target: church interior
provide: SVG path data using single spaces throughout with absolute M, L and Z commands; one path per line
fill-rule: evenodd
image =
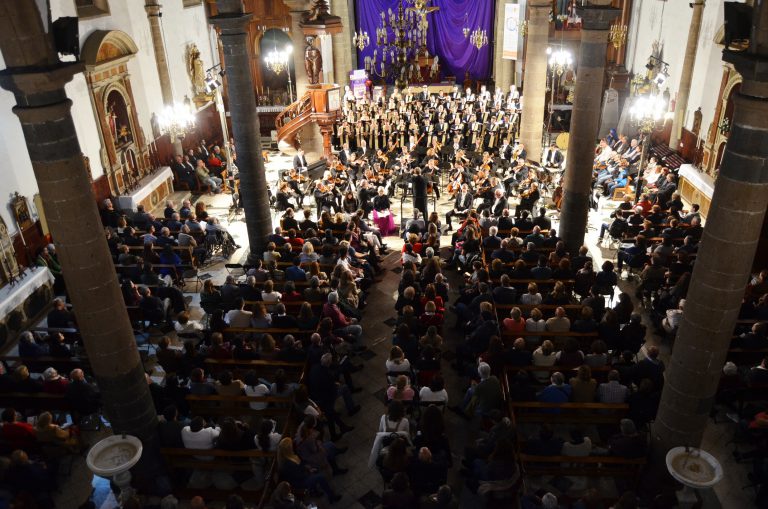
M 0 196 L 0 441 L 0 508 L 452 509 L 768 508 L 768 0 L 14 0 L 0 3 Z

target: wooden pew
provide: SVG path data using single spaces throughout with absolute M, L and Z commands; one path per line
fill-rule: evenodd
M 553 475 L 558 476 L 566 475 L 573 476 L 604 477 L 627 477 L 639 480 L 640 473 L 647 462 L 646 458 L 631 459 L 612 456 L 591 456 L 583 457 L 561 456 L 543 456 L 524 454 L 518 454 L 522 466 L 524 475 L 533 476 Z
M 249 371 L 255 371 L 259 377 L 269 380 L 273 380 L 277 371 L 282 369 L 286 374 L 288 383 L 302 383 L 304 378 L 304 372 L 306 365 L 304 362 L 292 362 L 260 360 L 246 360 L 228 359 L 224 360 L 212 359 L 205 359 L 205 370 L 215 376 L 225 370 L 231 371 L 235 379 L 243 379 Z
M 216 416 L 239 416 L 243 415 L 269 417 L 287 417 L 290 412 L 291 399 L 287 397 L 263 396 L 229 396 L 215 395 L 207 396 L 187 395 L 186 400 L 190 407 L 191 415 L 207 417 Z M 252 409 L 248 403 L 266 403 L 273 405 L 263 409 Z
M 250 327 L 246 328 L 235 328 L 232 327 L 224 329 L 224 334 L 270 334 L 277 339 L 281 338 L 287 335 L 293 335 L 295 339 L 308 341 L 311 336 L 315 331 L 311 330 L 291 329 L 269 328 L 254 328 Z
M 37 413 L 44 411 L 70 412 L 71 408 L 68 400 L 64 394 L 55 394 L 40 392 L 36 393 L 8 392 L 6 393 L 0 393 L 0 401 L 5 409 L 11 407 L 18 411 L 31 410 Z
M 276 452 L 263 452 L 259 450 L 234 451 L 217 449 L 207 450 L 199 450 L 180 448 L 160 448 L 167 467 L 173 473 L 172 477 L 184 479 L 173 483 L 173 492 L 178 498 L 189 499 L 195 496 L 201 496 L 210 501 L 214 500 L 225 501 L 230 494 L 237 494 L 250 503 L 256 503 L 260 502 L 264 494 L 263 490 L 245 490 L 238 488 L 226 491 L 217 489 L 213 487 L 203 489 L 191 488 L 186 487 L 186 474 L 192 470 L 206 470 L 231 473 L 252 471 L 252 461 L 264 461 L 271 464 L 276 456 Z M 202 460 L 198 456 L 214 458 L 211 460 Z M 264 470 L 269 472 L 269 467 Z
M 0 361 L 6 363 L 11 371 L 17 365 L 25 365 L 32 373 L 41 373 L 49 367 L 54 367 L 63 376 L 68 377 L 70 372 L 74 369 L 79 368 L 87 373 L 91 374 L 91 367 L 87 357 L 52 357 L 48 356 L 34 357 L 6 356 L 1 356 Z
M 554 403 L 532 402 L 519 402 L 513 401 L 508 404 L 515 423 L 525 422 L 544 423 L 542 422 L 555 423 L 578 424 L 616 423 L 626 416 L 629 410 L 629 405 L 624 403 L 620 404 L 596 403 Z M 560 413 L 551 413 L 556 410 Z
M 580 304 L 557 305 L 553 304 L 528 305 L 522 304 L 493 304 L 500 322 L 504 319 L 509 317 L 509 313 L 511 309 L 516 307 L 520 309 L 524 316 L 530 316 L 530 312 L 535 308 L 539 309 L 543 315 L 554 315 L 554 311 L 559 307 L 562 307 L 571 318 L 578 318 L 584 306 Z

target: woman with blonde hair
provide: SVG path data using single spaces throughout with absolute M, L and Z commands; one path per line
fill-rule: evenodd
M 546 330 L 546 322 L 543 318 L 543 314 L 537 307 L 531 310 L 530 316 L 526 321 L 525 328 L 526 332 L 542 332 Z M 525 336 L 526 343 L 529 348 L 535 345 L 537 345 L 540 340 L 540 336 Z
M 527 288 L 528 292 L 521 296 L 520 302 L 524 305 L 532 305 L 537 306 L 542 303 L 542 297 L 535 282 L 529 283 Z
M 75 451 L 79 449 L 80 443 L 77 428 L 71 427 L 64 429 L 53 422 L 53 417 L 51 413 L 46 411 L 40 414 L 35 425 L 35 430 L 37 441 L 41 443 L 56 445 Z
M 318 261 L 319 256 L 314 250 L 314 245 L 310 242 L 305 242 L 302 247 L 302 251 L 299 257 L 301 263 L 309 263 Z

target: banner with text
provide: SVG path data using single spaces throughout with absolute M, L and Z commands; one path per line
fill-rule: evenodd
M 503 49 L 502 58 L 513 60 L 518 60 L 518 48 L 519 26 L 520 6 L 518 3 L 507 3 L 505 6 L 505 13 L 503 41 Z

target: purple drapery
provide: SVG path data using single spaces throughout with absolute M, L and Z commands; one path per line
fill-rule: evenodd
M 431 55 L 438 55 L 442 76 L 454 75 L 458 83 L 463 83 L 465 72 L 469 71 L 471 78 L 478 80 L 487 80 L 491 73 L 491 54 L 494 43 L 493 38 L 494 0 L 434 0 L 429 4 L 440 9 L 428 15 L 429 27 L 427 34 L 427 46 Z M 400 0 L 356 0 L 356 18 L 358 30 L 366 31 L 372 42 L 362 51 L 358 51 L 358 68 L 363 69 L 365 57 L 372 57 L 376 47 L 376 30 L 381 24 L 380 12 L 386 12 L 390 9 L 396 13 Z M 479 50 L 463 34 L 464 27 L 468 27 L 470 32 L 476 29 L 485 30 L 488 37 L 488 44 Z M 394 41 L 394 36 L 390 30 L 389 37 L 390 42 Z M 378 51 L 378 62 L 382 52 Z M 405 7 L 409 6 L 406 0 Z

